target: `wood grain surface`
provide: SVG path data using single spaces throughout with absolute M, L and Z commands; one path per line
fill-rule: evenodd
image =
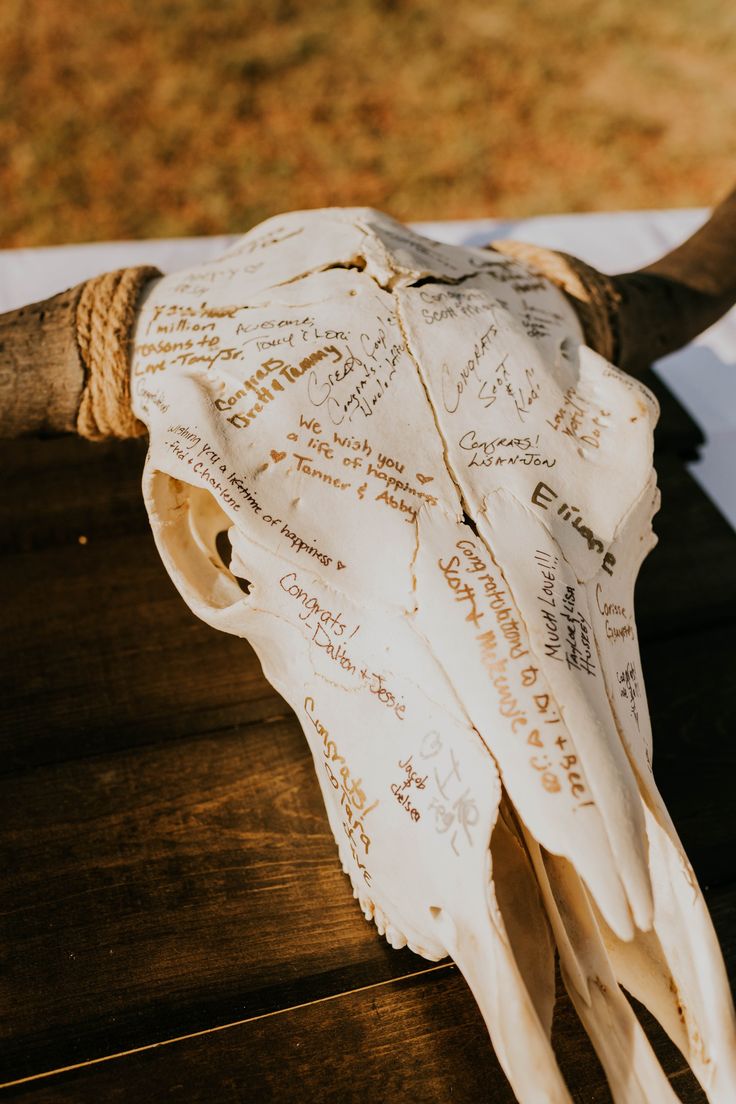
M 139 441 L 100 445 L 62 439 L 0 445 L 6 487 L 0 507 L 3 627 L 0 669 L 0 851 L 5 883 L 0 915 L 3 1098 L 63 1104 L 105 1101 L 314 1102 L 402 1101 L 513 1102 L 472 997 L 452 963 L 434 966 L 408 951 L 394 952 L 363 919 L 338 862 L 308 751 L 293 714 L 264 680 L 249 645 L 198 623 L 179 598 L 157 558 L 138 490 L 145 447 Z M 642 570 L 637 596 L 644 668 L 655 735 L 655 774 L 706 893 L 730 969 L 736 967 L 736 864 L 734 860 L 732 683 L 736 662 L 736 536 L 687 474 L 681 459 L 697 446 L 698 432 L 677 411 L 663 428 L 657 462 L 665 505 L 655 524 L 661 542 Z M 565 994 L 559 993 L 554 1042 L 576 1103 L 610 1101 L 602 1072 Z M 643 1013 L 676 1092 L 689 1104 L 705 1099 L 679 1055 Z

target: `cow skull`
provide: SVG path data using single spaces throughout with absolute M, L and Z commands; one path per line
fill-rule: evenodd
M 659 502 L 651 455 L 657 404 L 648 390 L 586 346 L 575 314 L 562 292 L 518 262 L 496 252 L 439 245 L 370 210 L 328 210 L 280 216 L 249 232 L 218 260 L 150 284 L 134 331 L 132 406 L 151 434 L 143 490 L 158 549 L 179 591 L 200 618 L 252 642 L 269 680 L 292 706 L 308 739 L 341 861 L 363 910 L 394 947 L 406 944 L 431 960 L 452 955 L 476 996 L 501 1063 L 520 1102 L 570 1101 L 550 1047 L 556 944 L 567 989 L 601 1058 L 617 1102 L 648 1104 L 676 1099 L 618 983 L 648 1005 L 683 1052 L 713 1103 L 736 1100 L 733 1013 L 715 936 L 697 883 L 652 779 L 650 728 L 633 611 L 633 587 L 640 564 L 654 542 L 650 522 Z

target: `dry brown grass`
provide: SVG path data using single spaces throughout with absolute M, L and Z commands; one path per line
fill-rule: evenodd
M 736 10 L 732 0 L 444 0 L 247 0 L 3 0 L 0 16 L 0 246 L 83 240 L 239 231 L 276 211 L 305 206 L 370 203 L 405 219 L 525 215 L 541 212 L 708 204 L 730 187 L 736 171 Z

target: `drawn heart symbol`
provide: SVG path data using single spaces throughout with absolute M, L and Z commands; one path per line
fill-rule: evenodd
M 283 460 L 286 456 L 286 452 L 282 451 L 277 451 L 272 449 L 270 455 L 274 462 L 277 463 Z
M 417 478 L 421 484 L 425 484 L 432 481 L 434 477 L 425 475 L 421 473 L 417 473 Z

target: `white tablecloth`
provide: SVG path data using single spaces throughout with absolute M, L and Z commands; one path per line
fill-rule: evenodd
M 654 211 L 551 216 L 515 221 L 482 220 L 437 222 L 416 224 L 418 230 L 440 240 L 461 244 L 484 244 L 495 238 L 509 237 L 571 252 L 606 272 L 631 270 L 652 261 L 687 237 L 708 216 L 705 210 Z M 701 427 L 707 439 L 699 460 L 690 465 L 690 471 L 736 529 L 736 309 L 689 346 L 654 365 L 656 371 Z M 102 243 L 0 251 L 0 312 L 43 298 L 108 269 L 137 264 L 153 264 L 168 273 L 217 255 L 234 238 L 220 235 L 216 237 Z

